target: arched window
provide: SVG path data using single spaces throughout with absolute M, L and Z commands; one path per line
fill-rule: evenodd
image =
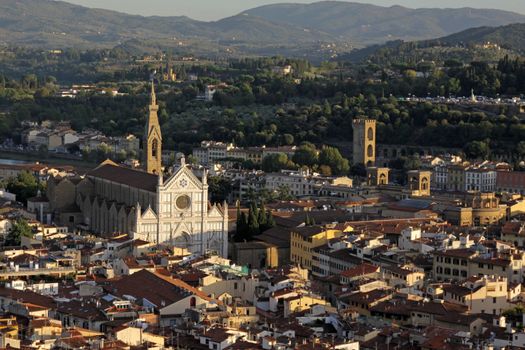
M 374 155 L 374 149 L 372 145 L 368 145 L 367 149 L 367 153 L 368 157 L 373 157 Z
M 422 180 L 422 188 L 423 190 L 427 190 L 428 188 L 428 180 L 425 176 Z
M 384 174 L 382 174 L 380 175 L 379 184 L 384 185 L 386 184 L 386 175 Z
M 152 153 L 152 157 L 157 158 L 158 152 L 158 143 L 157 139 L 153 139 L 151 147 L 152 147 L 151 151 Z
M 368 128 L 367 134 L 368 134 L 367 136 L 369 141 L 372 141 L 374 138 L 374 133 L 373 128 L 369 127 L 371 128 Z

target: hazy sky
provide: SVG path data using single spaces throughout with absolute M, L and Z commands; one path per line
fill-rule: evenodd
M 281 1 L 265 0 L 145 0 L 64 0 L 73 3 L 85 6 L 110 9 L 133 14 L 170 16 L 175 15 L 185 15 L 195 19 L 206 20 L 214 20 L 237 14 L 242 11 L 253 7 L 273 3 L 285 2 L 304 3 L 310 3 L 315 1 L 307 0 L 285 0 Z M 360 1 L 355 1 L 385 6 L 397 5 L 401 5 L 413 8 L 422 7 L 464 7 L 487 8 L 495 8 L 519 12 L 525 14 L 525 0 L 421 0 L 382 0 Z

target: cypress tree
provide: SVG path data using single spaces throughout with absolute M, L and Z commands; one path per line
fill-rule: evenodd
M 237 228 L 235 236 L 235 241 L 240 242 L 242 242 L 249 239 L 248 232 L 248 219 L 245 213 L 243 211 L 240 215 L 240 219 L 238 221 Z
M 259 208 L 258 215 L 258 222 L 261 229 L 261 231 L 264 231 L 266 229 L 267 223 L 267 216 L 264 203 L 261 203 L 260 210 Z
M 311 226 L 311 221 L 310 217 L 308 213 L 306 213 L 305 218 L 305 226 Z
M 250 239 L 254 236 L 260 233 L 260 229 L 258 221 L 257 210 L 252 206 L 250 209 L 248 217 L 248 238 Z
M 237 210 L 236 217 L 237 231 L 238 231 L 241 224 L 241 215 L 242 215 L 240 206 L 240 202 L 238 200 L 237 203 Z
M 267 219 L 266 224 L 268 228 L 271 228 L 276 226 L 275 220 L 271 212 L 268 212 L 267 215 Z

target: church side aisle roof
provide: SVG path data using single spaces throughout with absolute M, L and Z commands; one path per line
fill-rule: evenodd
M 87 176 L 99 178 L 141 189 L 152 192 L 156 192 L 158 181 L 158 176 L 156 175 L 115 165 L 109 164 L 102 164 L 102 165 L 91 171 L 87 174 Z

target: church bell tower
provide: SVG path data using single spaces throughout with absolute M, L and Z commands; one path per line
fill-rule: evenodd
M 144 170 L 152 174 L 162 174 L 162 139 L 160 125 L 158 119 L 158 112 L 159 108 L 157 104 L 154 83 L 152 80 L 151 87 L 151 92 L 149 110 L 149 114 L 147 120 L 143 143 L 143 149 L 144 153 L 143 158 Z

